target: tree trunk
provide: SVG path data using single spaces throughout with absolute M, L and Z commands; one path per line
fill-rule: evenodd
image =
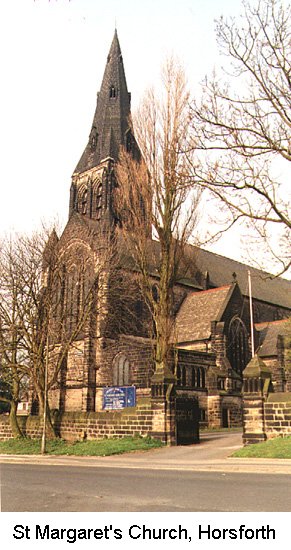
M 19 397 L 20 385 L 18 373 L 16 367 L 12 367 L 13 378 L 12 381 L 12 395 L 10 411 L 9 420 L 10 418 L 10 424 L 13 436 L 14 437 L 24 437 L 18 421 L 17 416 L 17 412 Z M 14 350 L 13 352 L 13 360 L 16 364 L 16 355 Z
M 50 411 L 49 403 L 47 401 L 46 412 L 46 435 L 48 439 L 55 439 L 56 435 L 52 421 Z M 39 416 L 41 424 L 42 424 L 44 415 L 44 408 L 45 404 L 44 393 L 43 391 L 39 389 L 37 393 L 38 393 L 39 405 Z
M 11 405 L 9 417 L 11 430 L 13 435 L 13 437 L 23 437 L 23 434 L 20 428 L 17 417 L 17 405 L 18 405 L 17 401 L 11 400 Z

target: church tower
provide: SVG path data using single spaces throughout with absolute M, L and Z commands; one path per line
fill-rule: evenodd
M 69 216 L 75 211 L 84 216 L 108 227 L 114 222 L 114 216 L 112 204 L 112 195 L 115 185 L 114 170 L 114 164 L 118 159 L 119 148 L 123 145 L 128 151 L 134 149 L 137 156 L 139 153 L 129 127 L 130 105 L 130 93 L 128 92 L 121 50 L 116 29 L 108 56 L 100 91 L 97 95 L 97 104 L 87 145 L 73 173 L 70 194 Z

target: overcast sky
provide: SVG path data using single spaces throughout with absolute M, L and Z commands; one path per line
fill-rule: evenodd
M 107 56 L 116 25 L 123 55 L 128 87 L 132 95 L 132 110 L 137 105 L 145 89 L 157 81 L 162 63 L 169 54 L 174 53 L 184 64 L 191 90 L 199 94 L 199 84 L 206 73 L 210 73 L 215 65 L 222 65 L 224 60 L 219 57 L 215 40 L 214 19 L 222 15 L 239 15 L 242 3 L 237 0 L 26 0 L 0 0 L 0 44 L 2 55 L 0 116 L 1 166 L 0 232 L 29 230 L 38 226 L 41 220 L 49 221 L 56 217 L 65 223 L 68 213 L 70 178 L 87 141 L 96 103 L 96 94 L 100 87 Z M 215 246 L 217 252 L 239 258 L 239 246 L 234 236 Z

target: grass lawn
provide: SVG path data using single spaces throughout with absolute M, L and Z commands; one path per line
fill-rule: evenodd
M 148 437 L 147 438 L 137 437 L 131 437 L 120 439 L 110 439 L 86 441 L 69 442 L 59 439 L 47 441 L 46 450 L 47 454 L 52 455 L 98 456 L 105 456 L 109 455 L 120 454 L 131 451 L 142 450 L 148 450 L 153 448 L 163 446 L 162 442 Z M 0 442 L 0 454 L 27 455 L 31 455 L 40 454 L 41 443 L 40 440 L 25 438 L 16 438 L 9 440 Z
M 272 458 L 291 459 L 291 437 L 287 437 L 283 438 L 279 437 L 278 438 L 272 439 L 262 443 L 248 445 L 245 447 L 237 451 L 232 455 L 233 457 L 248 458 Z

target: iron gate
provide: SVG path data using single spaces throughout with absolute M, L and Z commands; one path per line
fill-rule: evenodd
M 195 443 L 199 443 L 199 409 L 198 402 L 196 398 L 186 398 L 180 397 L 176 399 L 176 429 L 177 445 L 189 445 Z

